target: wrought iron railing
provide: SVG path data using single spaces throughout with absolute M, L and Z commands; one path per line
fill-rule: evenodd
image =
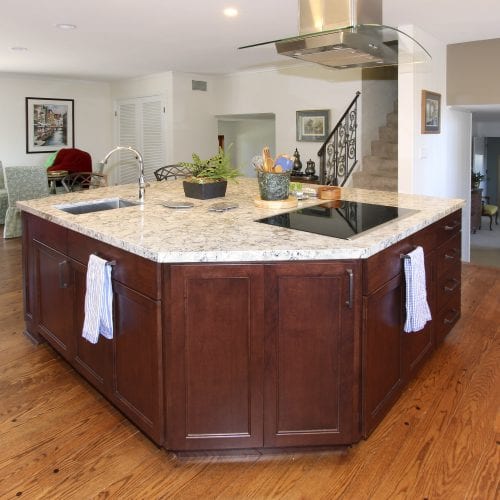
M 320 159 L 320 184 L 344 186 L 357 163 L 357 102 L 361 93 L 358 91 L 356 95 L 318 152 Z

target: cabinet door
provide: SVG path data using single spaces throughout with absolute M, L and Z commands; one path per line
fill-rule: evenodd
M 401 393 L 403 384 L 402 361 L 402 316 L 403 280 L 400 273 L 375 292 L 363 298 L 363 335 L 362 346 L 363 356 L 362 379 L 362 394 L 363 434 L 366 438 L 391 407 Z
M 355 263 L 296 263 L 266 265 L 265 295 L 266 321 L 264 403 L 264 441 L 266 447 L 324 445 L 351 443 L 359 439 L 358 401 L 359 351 L 357 328 L 354 318 L 359 312 L 360 274 Z
M 74 352 L 73 319 L 73 288 L 71 264 L 66 256 L 34 240 L 32 246 L 36 288 L 36 315 L 38 332 L 67 360 L 71 360 Z
M 107 339 L 103 336 L 99 336 L 99 340 L 96 344 L 92 344 L 82 337 L 85 309 L 86 275 L 87 267 L 75 261 L 71 261 L 73 276 L 74 291 L 73 295 L 74 299 L 73 310 L 75 345 L 74 368 L 102 393 L 109 396 L 112 384 L 112 340 Z
M 432 321 L 427 323 L 423 329 L 417 332 L 407 333 L 403 332 L 403 357 L 405 382 L 411 380 L 415 374 L 433 350 L 434 346 L 433 326 L 437 310 L 435 298 L 435 276 L 434 253 L 432 252 L 425 255 L 425 265 L 426 283 L 427 299 L 431 312 Z M 403 324 L 406 318 L 405 303 L 405 294 L 403 294 Z
M 153 300 L 113 280 L 114 300 L 114 335 L 113 342 L 114 348 L 112 401 L 145 433 L 157 444 L 164 444 L 162 363 L 161 302 Z
M 246 448 L 262 446 L 262 385 L 263 357 L 262 353 L 263 315 L 263 265 L 187 265 L 171 267 L 171 277 L 165 276 L 166 296 L 170 296 L 171 308 L 171 322 L 167 332 L 167 448 L 175 450 Z

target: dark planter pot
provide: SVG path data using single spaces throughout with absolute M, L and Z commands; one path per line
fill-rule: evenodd
M 201 184 L 187 181 L 183 181 L 183 186 L 186 198 L 187 197 L 198 199 L 208 199 L 220 197 L 224 197 L 226 192 L 227 185 L 227 181 L 223 181 Z

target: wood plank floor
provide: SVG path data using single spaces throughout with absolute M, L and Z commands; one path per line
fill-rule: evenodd
M 190 498 L 383 499 L 499 499 L 500 455 L 500 347 L 500 270 L 463 265 L 463 317 L 378 428 L 369 439 L 346 449 L 258 456 L 179 458 L 156 447 L 84 381 L 46 345 L 35 347 L 23 335 L 20 250 L 20 240 L 1 240 L 0 249 L 0 498 L 59 499 L 116 498 L 123 499 Z

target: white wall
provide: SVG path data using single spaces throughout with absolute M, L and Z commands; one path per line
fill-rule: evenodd
M 432 61 L 421 64 L 399 66 L 399 117 L 398 134 L 399 138 L 398 157 L 398 190 L 405 193 L 465 199 L 467 204 L 463 209 L 462 222 L 462 259 L 469 261 L 470 237 L 470 168 L 472 118 L 471 113 L 454 110 L 446 106 L 446 45 L 418 28 L 411 26 L 399 27 L 418 40 L 432 55 Z M 424 89 L 441 94 L 441 132 L 437 134 L 421 134 L 421 96 Z
M 111 142 L 112 134 L 112 109 L 110 95 L 110 87 L 109 83 L 20 75 L 0 74 L 0 159 L 4 165 L 43 165 L 49 153 L 26 154 L 25 97 L 74 99 L 75 141 L 75 147 L 90 153 L 94 165 L 100 160 Z
M 208 158 L 218 152 L 218 140 L 217 121 L 214 110 L 215 93 L 213 79 L 204 75 L 173 73 L 173 122 L 172 126 L 173 134 L 173 144 L 172 157 L 173 163 L 184 161 L 191 161 L 192 152 L 199 154 L 201 158 Z M 201 80 L 207 82 L 207 91 L 192 90 L 192 80 Z
M 359 69 L 342 71 L 329 69 L 316 65 L 305 64 L 297 66 L 284 68 L 277 70 L 266 70 L 251 72 L 243 72 L 222 76 L 216 79 L 215 111 L 217 115 L 274 113 L 276 118 L 276 148 L 271 154 L 292 154 L 298 148 L 304 167 L 310 157 L 317 163 L 317 152 L 322 142 L 297 142 L 296 137 L 296 110 L 330 109 L 330 131 L 355 96 L 356 91 L 361 90 L 361 73 Z M 258 149 L 253 154 L 261 154 Z
M 229 151 L 233 166 L 238 167 L 240 171 L 244 176 L 251 177 L 256 177 L 256 172 L 254 168 L 251 164 L 251 159 L 257 154 L 261 154 L 263 145 L 268 145 L 271 150 L 275 152 L 275 119 L 267 119 L 249 118 L 238 120 L 226 120 L 220 119 L 218 123 L 218 133 L 224 135 L 226 148 L 232 145 Z

